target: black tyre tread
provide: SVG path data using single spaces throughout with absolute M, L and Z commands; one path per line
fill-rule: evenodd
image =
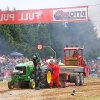
M 74 83 L 74 76 L 75 75 L 71 74 L 69 76 L 69 81 L 70 83 Z
M 52 74 L 52 69 L 48 67 L 46 69 L 42 69 L 42 84 L 46 85 L 45 86 L 45 88 L 51 87 L 50 86 L 50 85 L 47 81 L 47 73 L 49 70 Z
M 59 78 L 61 85 L 61 87 L 64 88 L 66 87 L 66 78 L 65 74 L 61 74 L 60 73 Z
M 14 83 L 10 82 L 8 82 L 8 87 L 9 89 L 13 89 L 14 87 Z M 10 86 L 13 85 L 13 88 Z
M 75 79 L 75 85 L 78 86 L 80 85 L 80 79 L 79 75 L 76 75 L 74 81 Z M 78 83 L 78 81 L 79 81 L 79 82 Z
M 65 82 L 66 83 L 67 82 L 61 81 L 60 81 L 62 89 L 63 88 L 67 87 L 66 86 Z
M 76 86 L 79 86 L 80 84 L 80 80 L 79 73 L 71 73 L 69 77 L 70 77 L 69 81 L 72 83 L 75 83 Z
M 81 87 L 84 83 L 84 77 L 83 73 L 81 73 L 79 74 L 80 78 L 80 85 Z

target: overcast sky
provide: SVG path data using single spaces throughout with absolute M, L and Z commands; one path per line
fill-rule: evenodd
M 100 38 L 100 0 L 0 0 L 0 9 L 4 10 L 8 9 L 6 8 L 9 7 L 11 11 L 13 8 L 16 8 L 16 10 L 34 9 L 38 9 L 53 8 L 57 8 L 68 7 L 83 6 L 88 5 L 92 5 L 90 6 L 89 7 L 89 12 L 88 10 L 89 16 L 93 22 L 96 27 L 98 31 L 99 36 Z

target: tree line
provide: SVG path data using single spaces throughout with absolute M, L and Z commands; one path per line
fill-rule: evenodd
M 67 45 L 71 45 L 71 44 L 80 46 L 85 48 L 85 54 L 84 54 L 87 59 L 94 59 L 98 56 L 100 56 L 100 38 L 97 37 L 97 31 L 91 20 L 87 21 L 89 22 L 76 22 L 66 23 L 62 22 L 50 23 L 27 24 L 23 24 L 15 25 L 17 24 L 9 25 L 0 25 L 0 54 L 8 54 L 12 52 L 13 51 L 17 51 L 22 53 L 26 56 L 30 58 L 33 54 L 35 52 L 39 52 L 41 56 L 41 57 L 45 57 L 54 56 L 54 51 L 53 53 L 51 49 L 45 47 L 40 51 L 36 49 L 37 44 L 41 44 L 45 46 L 50 46 L 56 51 L 58 59 L 59 58 L 63 58 L 63 48 Z

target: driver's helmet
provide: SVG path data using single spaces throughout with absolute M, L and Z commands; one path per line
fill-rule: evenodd
M 39 58 L 40 57 L 38 53 L 34 53 L 33 56 L 33 58 Z

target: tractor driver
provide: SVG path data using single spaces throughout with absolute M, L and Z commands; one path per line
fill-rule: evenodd
M 78 52 L 75 50 L 72 56 L 73 57 L 78 57 Z
M 40 62 L 41 61 L 40 58 L 39 54 L 35 53 L 33 56 L 33 60 L 32 58 L 34 66 L 36 67 L 39 61 Z
M 81 55 L 79 55 L 78 51 L 75 50 L 73 56 L 71 56 L 77 58 L 77 65 L 82 66 L 83 62 L 82 63 L 83 59 Z

